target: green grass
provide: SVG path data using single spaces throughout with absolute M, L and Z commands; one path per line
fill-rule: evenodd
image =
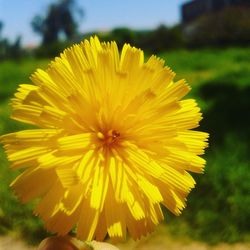
M 32 209 L 32 204 L 24 205 L 19 202 L 9 187 L 9 185 L 19 173 L 16 171 L 11 171 L 2 147 L 0 147 L 0 181 L 1 185 L 0 192 L 0 234 L 2 234 L 14 231 L 24 237 L 27 241 L 34 242 L 38 241 L 46 234 L 42 228 L 42 223 L 37 218 L 33 216 Z M 7 61 L 0 63 L 0 135 L 16 131 L 27 128 L 27 125 L 15 121 L 10 119 L 11 109 L 9 103 L 15 92 L 19 84 L 24 83 L 30 83 L 29 75 L 38 67 L 45 68 L 48 60 L 26 60 L 17 62 Z
M 249 150 L 250 130 L 249 126 L 250 94 L 250 49 L 236 48 L 221 50 L 207 50 L 189 51 L 183 50 L 166 52 L 160 55 L 177 74 L 176 79 L 185 78 L 193 89 L 190 95 L 197 98 L 204 112 L 204 118 L 200 129 L 211 133 L 210 146 L 206 154 L 207 164 L 205 175 L 195 177 L 197 181 L 197 187 L 191 194 L 188 200 L 188 206 L 181 217 L 176 218 L 167 212 L 168 227 L 173 233 L 189 235 L 194 238 L 214 243 L 221 241 L 232 242 L 249 239 L 250 208 L 249 189 Z M 40 220 L 32 215 L 33 204 L 26 205 L 20 204 L 9 187 L 12 180 L 18 175 L 18 171 L 11 171 L 2 148 L 0 150 L 0 233 L 7 233 L 11 231 L 16 231 L 29 240 L 34 241 L 41 239 L 45 234 Z M 47 60 L 26 60 L 18 62 L 0 62 L 0 135 L 26 128 L 26 125 L 13 121 L 9 118 L 11 110 L 8 104 L 19 83 L 30 83 L 29 76 L 37 67 L 45 68 Z
M 249 83 L 249 79 L 245 78 L 247 76 L 249 77 L 250 66 L 249 62 L 250 54 L 250 48 L 229 48 L 227 49 L 199 50 L 190 51 L 182 50 L 162 53 L 160 56 L 165 59 L 167 65 L 168 65 L 178 74 L 178 78 L 185 78 L 191 86 L 194 86 L 202 84 L 207 81 L 218 77 L 223 77 L 228 75 L 239 76 L 242 81 L 242 77 Z M 227 79 L 228 82 L 232 79 Z M 244 85 L 243 81 L 240 83 Z
M 12 95 L 17 87 L 18 84 L 30 82 L 29 77 L 32 72 L 38 67 L 43 67 L 47 64 L 47 60 L 40 60 L 38 61 L 33 59 L 29 59 L 31 60 L 12 62 L 14 61 L 9 61 L 1 62 L 0 65 L 0 99 L 1 101 L 6 98 L 7 98 Z
M 206 152 L 207 165 L 205 175 L 201 176 L 196 176 L 197 182 L 197 187 L 191 194 L 188 200 L 188 206 L 181 217 L 178 220 L 171 217 L 170 229 L 176 234 L 188 235 L 196 239 L 214 243 L 221 241 L 233 242 L 241 240 L 249 240 L 250 230 L 250 226 L 248 222 L 250 221 L 250 178 L 249 169 L 250 163 L 249 159 L 250 121 L 249 113 L 250 107 L 250 66 L 249 62 L 250 54 L 250 49 L 231 48 L 224 50 L 206 50 L 189 52 L 187 51 L 179 51 L 162 54 L 166 61 L 177 73 L 179 78 L 185 78 L 193 89 L 191 95 L 197 99 L 204 112 L 204 119 L 201 124 L 201 130 L 210 132 L 209 148 Z

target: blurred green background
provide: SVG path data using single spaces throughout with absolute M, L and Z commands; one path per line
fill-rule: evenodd
M 207 10 L 187 21 L 185 20 L 173 26 L 161 25 L 155 29 L 141 30 L 136 30 L 123 27 L 114 29 L 108 32 L 93 32 L 81 35 L 77 29 L 77 20 L 74 15 L 74 0 L 67 1 L 63 0 L 50 4 L 43 15 L 34 17 L 32 24 L 34 31 L 41 36 L 41 44 L 32 48 L 22 46 L 20 38 L 13 42 L 1 35 L 1 28 L 5 26 L 0 24 L 0 135 L 26 128 L 27 126 L 10 119 L 11 109 L 9 105 L 9 101 L 20 83 L 30 83 L 29 76 L 37 67 L 45 69 L 51 58 L 56 55 L 67 46 L 93 34 L 97 34 L 104 40 L 116 40 L 120 46 L 126 41 L 145 50 L 146 55 L 154 53 L 166 60 L 166 64 L 172 68 L 177 74 L 176 79 L 185 78 L 192 87 L 190 96 L 196 98 L 201 106 L 204 118 L 199 129 L 210 133 L 209 147 L 205 155 L 207 162 L 205 175 L 194 175 L 198 185 L 191 193 L 188 199 L 188 205 L 181 216 L 177 218 L 166 211 L 166 227 L 173 236 L 188 236 L 192 239 L 204 241 L 208 243 L 250 241 L 250 162 L 249 158 L 250 146 L 250 30 L 250 9 L 247 2 L 236 5 L 223 6 L 214 10 Z M 20 204 L 9 187 L 10 182 L 18 175 L 18 171 L 10 171 L 9 166 L 2 148 L 0 149 L 0 234 L 7 234 L 14 231 L 29 242 L 36 243 L 47 235 L 42 226 L 42 222 L 32 214 L 33 203 L 26 205 Z M 57 27 L 52 26 L 56 21 L 60 23 L 61 17 L 67 14 L 69 19 Z M 66 32 L 62 40 L 58 34 L 62 31 Z M 60 13 L 62 6 L 65 14 Z M 81 11 L 82 15 L 86 12 Z

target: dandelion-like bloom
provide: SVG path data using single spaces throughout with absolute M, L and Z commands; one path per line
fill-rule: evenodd
M 164 61 L 154 56 L 144 62 L 143 51 L 125 44 L 120 55 L 115 42 L 101 44 L 96 36 L 66 50 L 52 62 L 46 71 L 39 69 L 30 77 L 34 84 L 21 84 L 12 102 L 14 119 L 37 126 L 39 129 L 31 129 L 9 134 L 2 137 L 8 157 L 14 169 L 24 168 L 26 170 L 11 184 L 23 203 L 40 196 L 40 200 L 34 212 L 43 219 L 48 230 L 63 236 L 76 226 L 77 237 L 81 239 L 92 239 L 103 240 L 107 234 L 112 238 L 123 239 L 128 231 L 135 240 L 151 231 L 163 218 L 161 203 L 177 216 L 185 206 L 186 197 L 196 182 L 188 172 L 202 173 L 205 161 L 197 155 L 204 154 L 204 149 L 207 145 L 207 133 L 191 130 L 199 125 L 201 118 L 200 110 L 193 99 L 180 100 L 189 92 L 190 88 L 183 80 L 173 82 L 175 74 L 168 68 L 164 66 Z

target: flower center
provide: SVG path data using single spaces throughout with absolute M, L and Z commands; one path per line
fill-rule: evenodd
M 110 145 L 115 143 L 118 139 L 120 135 L 121 134 L 117 131 L 112 129 L 106 132 L 107 133 L 98 132 L 97 135 L 98 139 L 101 140 L 104 145 L 110 146 Z

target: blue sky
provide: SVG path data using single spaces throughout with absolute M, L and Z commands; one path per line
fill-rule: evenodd
M 80 25 L 80 31 L 85 32 L 93 30 L 108 30 L 115 27 L 124 26 L 141 29 L 148 28 L 153 28 L 161 24 L 171 25 L 177 23 L 180 19 L 180 5 L 187 0 L 77 0 L 78 5 L 84 9 L 86 14 Z M 3 35 L 12 40 L 18 35 L 22 35 L 22 41 L 25 45 L 38 43 L 40 41 L 40 37 L 32 31 L 30 24 L 33 17 L 37 14 L 42 15 L 46 12 L 48 4 L 56 0 L 0 0 L 0 20 L 4 22 Z

